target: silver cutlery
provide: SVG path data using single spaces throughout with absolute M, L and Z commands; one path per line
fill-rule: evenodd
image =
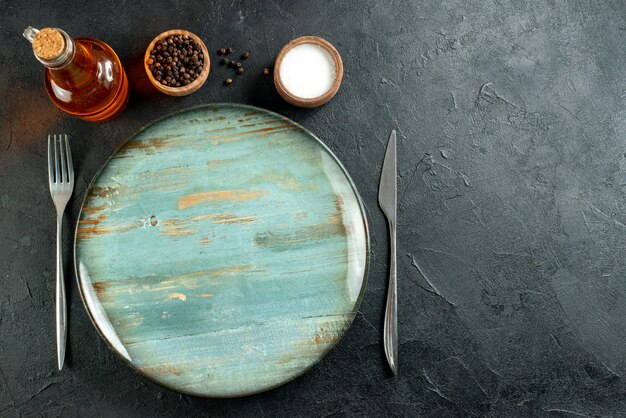
M 388 363 L 394 375 L 397 375 L 397 349 L 397 285 L 396 262 L 396 241 L 397 185 L 396 146 L 396 131 L 393 129 L 390 136 L 385 155 L 380 181 L 378 198 L 380 207 L 387 218 L 390 237 L 390 265 L 388 289 L 385 313 L 383 341 L 384 343 L 384 348 Z
M 66 304 L 62 248 L 62 224 L 64 211 L 73 191 L 74 183 L 74 172 L 69 143 L 66 135 L 48 135 L 48 160 L 50 193 L 56 209 L 57 219 L 57 227 L 56 276 L 56 332 L 58 367 L 59 371 L 63 368 L 65 355 L 67 327 Z

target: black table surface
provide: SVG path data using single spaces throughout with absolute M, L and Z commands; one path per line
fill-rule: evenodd
M 230 1 L 24 2 L 1 0 L 0 128 L 0 416 L 343 416 L 613 416 L 626 414 L 626 195 L 626 4 L 622 1 L 519 1 L 515 0 L 427 1 Z M 267 108 L 288 116 L 316 133 L 348 168 L 364 200 L 371 228 L 372 262 L 365 295 L 353 325 L 335 349 L 303 377 L 267 393 L 239 399 L 215 400 L 181 396 L 143 379 L 111 352 L 92 326 L 78 293 L 71 262 L 72 228 L 88 183 L 111 152 L 141 126 L 169 112 L 210 102 L 240 102 Z M 41 66 L 20 34 L 27 25 L 61 27 L 73 36 L 102 38 L 119 53 L 134 89 L 127 109 L 113 121 L 96 125 L 63 114 L 50 103 L 43 86 Z M 222 84 L 228 72 L 213 59 L 212 72 L 202 90 L 180 99 L 156 94 L 147 87 L 140 60 L 151 37 L 170 28 L 185 28 L 199 35 L 213 53 L 224 45 L 252 52 L 245 71 L 229 88 Z M 297 109 L 283 102 L 263 72 L 287 41 L 307 33 L 324 37 L 335 45 L 344 59 L 345 78 L 338 94 L 328 105 L 312 110 Z M 65 244 L 70 327 L 66 370 L 56 371 L 54 312 L 55 217 L 47 185 L 45 139 L 48 133 L 70 134 L 77 177 L 74 197 L 67 208 Z M 377 204 L 377 187 L 387 138 L 392 128 L 398 128 L 399 204 L 398 260 L 399 290 L 399 376 L 390 378 L 380 346 L 389 254 L 386 222 Z

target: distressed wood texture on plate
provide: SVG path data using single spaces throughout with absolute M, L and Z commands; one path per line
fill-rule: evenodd
M 355 316 L 364 286 L 369 254 L 367 223 L 358 193 L 341 164 L 317 138 L 289 119 L 261 109 L 240 105 L 207 105 L 172 114 L 143 129 L 117 150 L 93 181 L 87 193 L 76 229 L 75 260 L 81 295 L 95 325 L 111 347 L 146 377 L 174 390 L 193 395 L 223 397 L 240 396 L 263 391 L 289 381 L 319 361 L 346 331 Z

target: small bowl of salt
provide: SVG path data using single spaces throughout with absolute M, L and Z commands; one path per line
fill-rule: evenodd
M 340 55 L 333 45 L 324 39 L 313 36 L 303 36 L 293 40 L 284 46 L 275 60 L 273 77 L 276 88 L 283 99 L 295 106 L 306 108 L 311 108 L 323 105 L 333 98 L 340 86 L 343 75 L 343 65 Z

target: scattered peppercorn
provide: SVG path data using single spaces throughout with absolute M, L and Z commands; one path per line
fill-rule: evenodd
M 242 65 L 242 63 L 235 60 L 230 60 L 224 57 L 219 61 L 220 65 L 229 67 L 233 69 L 237 75 L 242 75 L 245 71 Z M 218 51 L 218 55 L 228 55 L 234 53 L 235 49 L 231 47 L 221 48 Z M 250 58 L 250 52 L 246 51 L 241 54 L 241 60 L 246 60 Z M 230 76 L 224 80 L 224 84 L 228 85 L 232 84 L 234 80 Z M 193 60 L 195 57 L 190 58 Z
M 268 75 L 270 74 L 270 69 L 266 67 L 263 70 L 263 74 L 267 76 Z
M 200 45 L 187 35 L 172 35 L 156 42 L 155 48 L 151 51 L 147 63 L 152 74 L 157 81 L 165 86 L 178 87 L 188 85 L 197 79 L 203 70 L 204 62 L 204 57 Z

